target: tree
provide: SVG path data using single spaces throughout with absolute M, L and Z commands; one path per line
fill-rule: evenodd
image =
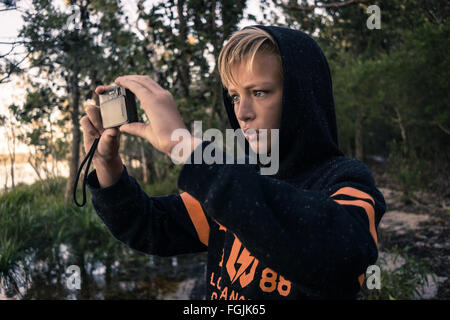
M 142 56 L 132 56 L 127 62 L 132 63 L 136 73 L 149 75 L 172 93 L 188 128 L 194 120 L 204 120 L 211 126 L 224 128 L 227 124 L 222 105 L 220 79 L 217 68 L 215 64 L 224 41 L 237 29 L 237 25 L 242 17 L 246 2 L 190 0 L 176 1 L 159 1 L 150 7 L 146 7 L 143 1 L 138 1 L 138 18 L 135 25 L 138 35 L 142 38 L 141 49 Z M 172 170 L 173 166 L 168 159 L 151 148 L 143 148 L 141 143 L 136 144 L 130 142 L 140 139 L 126 136 L 129 155 L 140 158 L 143 165 L 147 161 L 150 166 L 150 172 L 154 173 L 157 180 L 164 179 L 168 174 L 167 170 Z M 149 172 L 143 170 L 143 181 L 149 181 L 145 176 Z
M 290 20 L 296 22 L 302 30 L 314 35 L 328 58 L 333 75 L 337 114 L 338 120 L 343 131 L 344 140 L 349 149 L 349 153 L 362 160 L 364 159 L 364 146 L 367 142 L 365 137 L 368 124 L 372 122 L 373 116 L 378 117 L 381 106 L 377 97 L 382 92 L 386 92 L 379 82 L 388 79 L 389 85 L 397 85 L 390 82 L 392 72 L 381 73 L 379 68 L 383 68 L 384 63 L 379 63 L 380 57 L 385 54 L 388 60 L 391 53 L 401 49 L 405 41 L 403 32 L 410 29 L 423 33 L 421 26 L 425 23 L 429 23 L 435 26 L 444 23 L 449 11 L 449 6 L 440 1 L 433 1 L 423 2 L 415 0 L 410 0 L 394 2 L 390 1 L 338 1 L 328 0 L 309 2 L 273 1 L 282 8 Z M 368 5 L 379 5 L 381 12 L 381 30 L 371 30 L 366 27 Z M 402 137 L 406 140 L 406 131 L 403 124 L 405 120 L 397 104 L 392 105 L 393 114 L 388 118 L 392 125 L 399 127 Z M 394 69 L 401 74 L 405 74 L 398 64 Z M 409 91 L 396 91 L 401 95 Z M 398 95 L 397 100 L 402 98 Z M 351 128 L 352 132 L 347 130 Z
M 21 57 L 17 58 L 17 53 L 15 49 L 21 46 L 21 41 L 14 41 L 10 42 L 6 41 L 2 41 L 0 44 L 10 46 L 8 50 L 0 56 L 0 84 L 10 81 L 11 75 L 21 73 L 21 65 L 28 57 L 28 55 L 18 55 Z M 0 13 L 9 14 L 13 11 L 18 11 L 15 1 L 3 1 L 0 4 Z
M 142 0 L 138 4 L 139 20 L 145 23 L 146 28 L 139 30 L 145 39 L 144 46 L 148 51 L 149 57 L 156 67 L 156 80 L 164 87 L 172 90 L 179 106 L 183 117 L 188 125 L 193 119 L 200 120 L 205 120 L 213 116 L 214 120 L 210 120 L 210 124 L 222 127 L 226 124 L 222 106 L 220 80 L 217 69 L 215 65 L 220 51 L 225 40 L 237 29 L 237 25 L 242 17 L 246 2 L 227 1 L 184 0 L 160 2 L 146 12 Z M 212 64 L 214 64 L 214 68 L 210 71 Z
M 9 115 L 8 117 L 0 115 L 0 126 L 3 126 L 5 128 L 6 142 L 8 151 L 8 155 L 10 162 L 10 166 L 11 186 L 12 190 L 15 186 L 15 182 L 14 167 L 16 156 L 16 152 L 15 145 L 17 140 L 17 136 L 16 129 L 17 124 L 14 119 L 11 115 L 10 109 Z M 9 110 L 10 108 L 15 106 L 10 106 Z M 5 191 L 6 189 L 6 183 L 5 185 Z M 5 163 L 6 165 L 6 160 Z
M 45 0 L 33 0 L 33 9 L 23 14 L 24 24 L 19 36 L 24 43 L 27 52 L 31 54 L 30 68 L 37 68 L 41 77 L 45 78 L 48 82 L 48 87 L 57 94 L 60 103 L 68 98 L 67 106 L 60 104 L 56 107 L 63 113 L 66 124 L 70 123 L 72 138 L 70 149 L 69 176 L 66 187 L 65 194 L 66 201 L 71 201 L 74 181 L 79 165 L 79 152 L 81 144 L 80 117 L 80 105 L 83 98 L 92 97 L 94 87 L 101 82 L 110 81 L 112 76 L 121 68 L 118 62 L 134 48 L 132 44 L 133 34 L 127 31 L 122 31 L 120 20 L 123 14 L 117 1 L 111 0 L 90 0 L 68 1 L 73 12 L 67 13 L 55 7 L 53 2 Z
M 35 83 L 31 85 L 34 91 L 28 90 L 25 102 L 22 106 L 10 106 L 14 117 L 22 126 L 22 132 L 17 138 L 30 147 L 30 154 L 28 158 L 28 162 L 34 170 L 41 183 L 46 183 L 46 179 L 51 177 L 54 178 L 58 176 L 57 167 L 57 163 L 65 158 L 67 153 L 66 134 L 59 138 L 56 133 L 64 128 L 63 122 L 55 120 L 58 115 L 54 112 L 57 108 L 59 103 L 58 99 L 54 92 L 48 87 Z M 51 158 L 51 169 L 47 168 Z M 45 172 L 45 177 L 41 174 Z

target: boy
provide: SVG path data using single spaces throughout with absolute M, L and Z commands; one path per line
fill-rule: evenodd
M 386 208 L 383 196 L 376 187 L 370 171 L 362 162 L 344 156 L 338 146 L 331 78 L 327 62 L 321 50 L 312 38 L 299 31 L 281 27 L 256 25 L 234 33 L 220 53 L 218 64 L 222 82 L 224 103 L 232 128 L 242 130 L 252 150 L 257 152 L 263 142 L 259 133 L 263 129 L 279 129 L 279 169 L 275 176 L 260 175 L 258 164 L 192 164 L 193 150 L 207 147 L 210 143 L 193 137 L 186 142 L 191 152 L 181 155 L 183 165 L 177 185 L 186 192 L 159 197 L 149 197 L 142 190 L 134 178 L 129 175 L 118 154 L 120 131 L 146 138 L 156 149 L 169 155 L 177 142 L 169 139 L 172 131 L 185 128 L 171 95 L 148 77 L 136 76 L 119 77 L 115 83 L 134 91 L 150 120 L 150 124 L 134 123 L 115 129 L 102 130 L 97 106 L 87 107 L 87 116 L 82 118 L 86 152 L 96 137 L 101 137 L 93 162 L 96 169 L 87 178 L 95 210 L 114 236 L 132 248 L 146 253 L 167 256 L 208 250 L 207 277 L 207 299 L 249 299 L 355 298 L 368 266 L 374 264 L 377 258 L 377 227 Z M 273 141 L 264 146 L 270 151 Z M 247 134 L 251 128 L 257 133 Z M 105 89 L 99 86 L 97 94 Z

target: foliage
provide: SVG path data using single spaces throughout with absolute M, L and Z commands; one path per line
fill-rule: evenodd
M 400 30 L 401 41 L 391 48 L 389 53 L 381 52 L 369 59 L 344 52 L 338 53 L 330 63 L 333 75 L 337 118 L 341 146 L 348 154 L 353 155 L 357 121 L 362 121 L 365 153 L 389 157 L 388 168 L 392 178 L 398 183 L 405 194 L 405 198 L 409 198 L 414 190 L 427 187 L 439 173 L 432 169 L 432 163 L 450 163 L 450 147 L 448 143 L 450 116 L 450 104 L 448 74 L 450 67 L 450 61 L 445 53 L 449 51 L 449 43 L 450 23 L 435 25 L 425 21 L 412 32 L 408 30 Z M 445 183 L 440 189 L 445 190 Z
M 66 178 L 51 179 L 44 185 L 38 182 L 30 186 L 20 185 L 10 191 L 0 195 L 0 227 L 2 231 L 0 239 L 0 277 L 7 288 L 17 288 L 25 285 L 28 277 L 21 278 L 22 273 L 29 274 L 32 264 L 41 259 L 47 260 L 58 259 L 55 255 L 60 244 L 69 245 L 76 258 L 90 251 L 95 259 L 101 259 L 107 256 L 113 256 L 125 247 L 115 240 L 110 234 L 89 205 L 82 208 L 64 204 L 62 191 Z M 31 261 L 28 257 L 33 257 Z
M 395 270 L 391 270 L 392 267 L 387 267 L 387 260 L 382 258 L 378 260 L 377 265 L 379 265 L 381 270 L 381 286 L 380 290 L 374 289 L 369 290 L 364 284 L 361 293 L 361 298 L 372 300 L 393 300 L 418 299 L 420 294 L 420 287 L 430 285 L 428 275 L 431 274 L 431 262 L 426 259 L 420 259 L 410 254 L 409 255 L 410 247 L 400 248 L 396 246 L 389 250 L 389 253 L 393 255 L 393 264 L 396 264 L 399 259 L 404 259 L 405 263 Z M 432 276 L 432 282 L 437 280 Z

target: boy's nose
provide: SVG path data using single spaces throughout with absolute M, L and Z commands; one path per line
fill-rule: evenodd
M 239 104 L 235 110 L 236 116 L 238 120 L 243 121 L 247 121 L 253 119 L 254 119 L 255 115 L 253 108 L 252 103 L 250 99 L 241 98 Z

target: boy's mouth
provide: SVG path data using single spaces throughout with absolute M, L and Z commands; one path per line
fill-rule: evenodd
M 244 135 L 245 137 L 249 142 L 257 139 L 258 135 L 259 135 L 258 130 L 254 129 L 247 128 L 249 129 L 244 129 Z
M 258 135 L 257 133 L 254 133 L 250 134 L 245 134 L 246 139 L 249 141 L 253 141 L 257 139 Z

